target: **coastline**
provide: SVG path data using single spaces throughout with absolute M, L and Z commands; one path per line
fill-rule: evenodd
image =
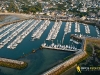
M 6 16 L 10 15 L 8 16 L 16 16 L 20 18 L 20 20 L 18 20 L 6 23 L 0 25 L 0 28 L 7 25 L 18 22 L 25 20 L 34 19 L 39 20 L 37 19 L 46 20 L 54 21 L 58 20 L 57 21 L 70 22 L 77 22 L 81 23 L 88 24 L 95 26 L 97 26 L 100 30 L 100 26 L 98 25 L 96 19 L 95 22 L 90 20 L 84 20 L 72 18 L 68 19 L 67 18 L 63 19 L 58 19 L 60 18 L 57 19 L 49 17 L 47 16 L 46 18 L 45 16 L 39 17 L 35 15 L 26 14 L 20 13 L 0 13 L 0 15 Z

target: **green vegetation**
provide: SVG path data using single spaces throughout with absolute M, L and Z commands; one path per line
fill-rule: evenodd
M 67 4 L 65 3 L 61 4 L 56 4 L 56 6 L 55 7 L 48 9 L 54 11 L 56 10 L 61 11 L 66 11 L 66 7 L 63 7 Z
M 96 50 L 97 57 L 100 59 L 100 50 Z
M 89 14 L 86 12 L 80 12 L 75 15 L 77 16 L 81 16 L 79 17 L 87 16 Z
M 25 5 L 27 6 L 23 5 L 22 7 L 23 13 L 33 13 L 33 14 L 37 12 L 41 12 L 42 10 L 41 4 L 39 2 L 37 5 L 31 6 Z
M 18 9 L 14 4 L 13 0 L 10 0 L 9 7 L 7 7 L 7 11 L 12 12 L 18 12 Z
M 66 4 L 57 4 L 57 10 L 65 11 L 66 9 L 67 8 L 63 6 Z
M 21 70 L 22 69 L 26 68 L 28 64 L 25 62 L 23 63 L 25 64 L 19 64 L 7 62 L 0 61 L 0 66 L 5 67 L 17 69 Z
M 33 5 L 27 0 L 18 0 L 19 4 L 17 4 L 15 6 L 15 4 L 14 0 L 10 0 L 9 4 L 8 2 L 9 7 L 7 7 L 7 11 L 10 12 L 15 12 L 28 13 L 26 14 L 32 13 L 33 14 L 37 12 L 41 12 L 42 10 L 41 3 L 36 3 L 38 4 Z M 16 6 L 18 5 L 18 7 Z M 21 4 L 22 4 L 22 5 L 21 6 Z M 19 9 L 20 9 L 20 10 L 19 11 Z
M 96 54 L 97 58 L 99 58 L 100 60 L 100 47 L 96 45 L 94 45 L 94 47 Z
M 92 47 L 88 44 L 87 43 L 86 50 L 87 53 L 90 57 L 92 55 L 92 51 L 93 51 Z

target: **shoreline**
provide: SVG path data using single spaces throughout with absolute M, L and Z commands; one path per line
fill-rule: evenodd
M 13 21 L 9 23 L 8 21 L 8 23 L 0 24 L 0 28 L 9 24 L 15 23 L 18 22 L 25 20 L 32 19 L 41 20 L 39 19 L 44 20 L 56 21 L 57 19 L 57 21 L 70 22 L 77 22 L 87 24 L 89 24 L 93 26 L 97 26 L 100 30 L 100 27 L 97 23 L 95 19 L 95 22 L 90 20 L 84 20 L 72 18 L 70 19 L 64 18 L 66 19 L 61 19 L 57 18 L 59 19 L 51 18 L 47 16 L 47 18 L 44 17 L 46 16 L 39 17 L 35 15 L 26 14 L 22 13 L 0 13 L 0 17 L 1 15 L 4 16 L 2 15 L 7 16 L 16 16 L 20 18 L 20 20 Z
M 10 24 L 20 22 L 26 20 L 35 19 L 36 20 L 40 20 L 40 19 L 39 19 L 28 17 L 29 18 L 25 18 L 17 20 L 11 22 L 3 23 L 5 24 L 0 24 L 0 28 L 3 28 L 1 27 L 6 26 Z M 89 24 L 93 26 L 97 26 L 100 30 L 100 26 L 98 24 L 89 22 L 83 21 L 74 20 L 76 21 L 68 20 L 65 21 L 61 20 L 61 21 L 66 22 L 79 22 L 80 23 Z M 52 21 L 57 21 L 55 20 L 49 20 Z M 45 20 L 46 19 L 42 19 L 41 20 Z M 58 19 L 58 21 L 59 21 L 59 20 Z

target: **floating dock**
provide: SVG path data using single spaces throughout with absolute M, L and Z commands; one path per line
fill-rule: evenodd
M 51 43 L 51 46 L 46 46 L 46 43 L 45 43 L 41 45 L 42 48 L 49 49 L 57 50 L 64 51 L 76 52 L 80 50 L 81 49 L 78 49 L 74 47 L 70 47 L 66 46 L 67 47 L 63 46 L 56 47 L 56 45 L 54 46 L 53 47 Z

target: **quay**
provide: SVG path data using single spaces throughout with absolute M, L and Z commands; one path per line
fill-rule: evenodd
M 46 43 L 43 43 L 41 46 L 41 48 L 48 49 L 58 50 L 67 51 L 76 52 L 82 49 L 77 49 L 76 47 L 71 45 L 72 46 L 68 45 L 62 45 L 58 44 L 56 45 L 53 43 L 50 45 L 48 47 Z
M 58 48 L 47 46 L 42 46 L 44 45 L 40 46 L 45 49 L 51 49 L 55 50 L 64 51 L 76 52 L 80 50 L 81 49 L 72 49 L 62 48 Z
M 1 58 L 0 56 L 0 66 L 5 67 L 17 69 L 21 70 L 22 69 L 26 68 L 27 67 L 27 63 L 23 61 L 15 60 L 5 58 Z

